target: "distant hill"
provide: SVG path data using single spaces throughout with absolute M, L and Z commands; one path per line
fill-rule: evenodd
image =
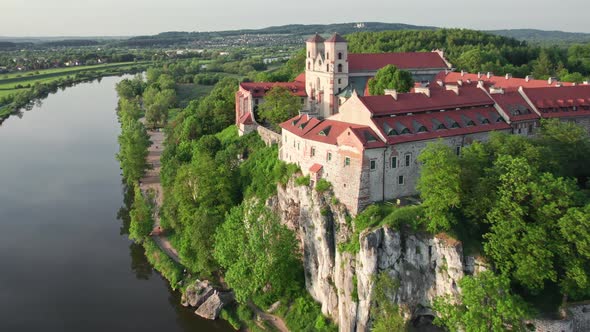
M 152 35 L 129 37 L 72 37 L 0 37 L 0 49 L 13 49 L 33 44 L 40 46 L 62 46 L 71 47 L 110 43 L 125 47 L 165 47 L 186 46 L 208 48 L 206 47 L 241 45 L 261 46 L 286 44 L 299 45 L 303 39 L 316 33 L 326 36 L 335 32 L 342 34 L 347 34 L 366 31 L 373 32 L 393 30 L 435 30 L 440 28 L 432 26 L 422 26 L 397 23 L 366 22 L 362 23 L 312 24 L 294 24 L 256 29 L 247 29 L 220 31 L 209 31 L 191 32 L 173 31 Z M 513 38 L 533 44 L 554 45 L 567 45 L 575 43 L 590 43 L 590 33 L 575 33 L 559 31 L 550 31 L 530 29 L 507 29 L 503 30 L 492 30 L 484 32 Z M 250 36 L 260 36 L 254 39 Z
M 566 45 L 576 43 L 590 43 L 590 33 L 577 33 L 558 31 L 551 31 L 531 29 L 510 29 L 508 30 L 502 30 L 484 31 L 491 33 L 520 40 L 526 41 L 532 44 Z

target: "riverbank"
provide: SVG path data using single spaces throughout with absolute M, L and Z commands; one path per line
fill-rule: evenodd
M 18 77 L 12 74 L 0 80 L 0 124 L 11 115 L 16 113 L 22 108 L 26 108 L 32 104 L 35 100 L 46 98 L 49 94 L 57 92 L 59 88 L 69 87 L 83 82 L 87 82 L 106 77 L 128 74 L 132 74 L 145 71 L 152 62 L 133 62 L 131 63 L 108 64 L 102 65 L 77 68 L 66 68 L 41 71 L 37 74 Z

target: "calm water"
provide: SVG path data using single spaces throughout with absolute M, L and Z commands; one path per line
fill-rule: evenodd
M 118 150 L 117 137 L 120 131 L 115 112 L 117 99 L 114 87 L 121 78 L 114 77 L 78 85 L 50 96 L 30 111 L 25 111 L 20 118 L 13 115 L 0 126 L 0 316 L 0 331 L 231 331 L 228 324 L 203 320 L 179 305 L 179 295 L 171 291 L 161 276 L 151 269 L 144 257 L 142 248 L 131 243 L 125 234 L 125 193 L 115 155 Z

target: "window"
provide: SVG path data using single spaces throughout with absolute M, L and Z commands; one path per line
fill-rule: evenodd
M 342 79 L 339 78 L 338 80 L 338 84 L 341 84 L 342 83 Z
M 329 71 L 329 64 L 327 64 L 326 67 L 326 71 Z
M 404 128 L 401 132 L 401 134 L 409 134 L 411 133 L 409 129 L 408 128 Z
M 437 130 L 442 130 L 446 129 L 445 125 L 444 124 L 440 124 L 437 126 Z
M 327 161 L 331 161 L 332 159 L 332 154 L 333 153 L 329 152 L 327 154 Z
M 316 152 L 315 147 L 312 147 L 311 150 L 311 156 L 314 157 Z
M 370 170 L 376 170 L 376 160 L 374 159 L 372 160 L 370 160 Z
M 457 122 L 453 122 L 451 126 L 452 129 L 459 128 L 460 128 L 459 124 Z
M 311 64 L 312 63 L 308 62 L 307 69 L 310 70 L 311 68 Z
M 427 132 L 427 128 L 424 126 L 422 126 L 418 128 L 418 133 Z
M 350 159 L 349 157 L 345 157 L 345 161 L 344 164 L 345 166 L 349 166 L 350 164 Z
M 343 70 L 343 68 L 342 64 L 338 64 L 338 71 L 340 74 Z
M 461 152 L 461 146 L 457 146 L 456 149 L 456 155 L 459 156 L 460 156 Z
M 255 105 L 259 105 L 259 99 L 254 99 Z
M 285 135 L 284 141 L 287 142 L 288 141 L 288 137 L 286 136 Z
M 398 183 L 399 185 L 403 185 L 404 183 L 404 176 L 402 175 L 403 176 L 398 176 Z
M 297 142 L 297 150 L 300 150 L 300 142 Z
M 393 169 L 397 168 L 397 157 L 393 157 L 392 156 L 391 161 L 390 167 Z
M 528 126 L 528 133 L 530 136 L 533 132 L 533 126 L 534 125 L 530 124 Z
M 338 53 L 338 60 L 342 60 L 342 53 L 340 53 L 342 52 Z
M 338 88 L 338 93 L 341 93 L 342 89 L 343 88 Z
M 308 57 L 310 57 L 310 52 L 308 50 Z
M 467 126 L 470 127 L 471 126 L 475 126 L 475 124 L 473 120 L 469 120 L 469 122 L 467 122 Z
M 331 58 L 329 56 L 329 52 L 327 52 L 326 55 L 326 59 L 327 59 Z
M 406 154 L 405 157 L 405 166 L 408 167 L 410 166 L 411 160 L 411 154 Z

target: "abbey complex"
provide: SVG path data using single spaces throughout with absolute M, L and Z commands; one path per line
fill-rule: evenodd
M 470 73 L 454 71 L 453 66 L 446 60 L 442 51 L 402 53 L 362 54 L 348 54 L 346 40 L 337 34 L 326 40 L 317 34 L 306 41 L 306 70 L 294 82 L 276 83 L 241 83 L 236 95 L 236 123 L 241 134 L 255 130 L 259 125 L 256 118 L 257 106 L 264 102 L 264 96 L 273 86 L 283 86 L 301 99 L 303 105 L 299 115 L 281 124 L 279 158 L 285 162 L 298 164 L 305 175 L 309 175 L 312 181 L 326 179 L 332 184 L 335 196 L 355 215 L 372 202 L 388 201 L 417 194 L 416 187 L 420 166 L 416 158 L 427 143 L 441 139 L 460 155 L 463 147 L 475 141 L 486 141 L 492 132 L 497 131 L 521 135 L 535 135 L 542 119 L 557 118 L 563 121 L 573 121 L 590 130 L 590 86 L 587 81 L 580 85 L 559 82 L 555 79 L 514 78 L 510 75 L 496 76 L 491 73 Z M 369 94 L 368 82 L 385 65 L 393 65 L 412 74 L 416 86 L 408 93 L 399 93 L 394 90 L 386 90 L 384 95 L 373 96 Z

